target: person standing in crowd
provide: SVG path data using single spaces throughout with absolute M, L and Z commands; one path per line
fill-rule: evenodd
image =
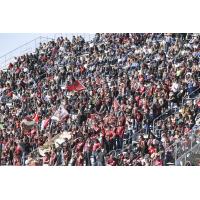
M 173 161 L 175 152 L 169 151 L 168 147 L 177 141 L 177 137 L 189 149 L 187 142 L 191 137 L 184 137 L 191 132 L 194 125 L 196 116 L 199 112 L 198 100 L 200 71 L 199 58 L 200 38 L 198 34 L 189 34 L 123 33 L 96 34 L 91 41 L 87 41 L 81 36 L 74 36 L 71 41 L 67 38 L 62 37 L 40 44 L 34 52 L 16 57 L 14 61 L 8 65 L 6 70 L 0 70 L 0 165 L 46 165 L 50 166 L 71 165 L 75 166 L 134 165 L 153 165 L 160 166 Z M 68 140 L 61 139 L 62 144 L 55 147 L 49 148 L 66 131 L 70 136 Z M 187 105 L 186 98 L 192 98 L 192 105 Z M 44 157 L 40 150 L 46 147 Z

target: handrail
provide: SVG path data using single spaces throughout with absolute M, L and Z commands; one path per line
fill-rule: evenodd
M 192 148 L 187 151 L 177 159 L 175 161 L 175 165 L 178 166 L 179 165 L 181 160 L 185 157 L 197 147 L 200 145 L 200 143 L 196 143 L 198 144 L 195 144 Z
M 155 122 L 163 116 L 168 112 L 172 111 L 174 109 L 169 109 L 167 110 L 163 113 L 157 117 L 153 120 L 153 134 L 155 131 Z
M 176 164 L 176 160 L 180 159 L 176 157 L 178 156 L 177 153 L 177 146 L 176 145 L 181 141 L 176 141 L 174 142 L 170 145 L 170 146 L 165 149 L 165 151 L 173 147 L 174 146 L 176 146 L 176 149 L 174 153 L 175 153 L 175 162 Z M 191 130 L 188 134 L 188 135 L 192 135 L 194 132 L 194 130 Z M 199 114 L 200 114 L 200 113 L 199 112 Z M 195 126 L 195 125 L 194 124 L 194 126 Z M 192 141 L 191 140 L 191 142 L 192 142 Z M 192 148 L 192 145 L 191 146 Z
M 143 128 L 142 127 L 139 131 L 135 132 L 136 133 L 131 136 L 123 140 L 123 146 L 121 150 L 123 150 L 127 147 L 124 146 L 124 142 L 125 143 L 130 140 L 136 137 L 134 136 L 139 134 L 137 133 L 139 133 L 143 130 L 145 129 Z M 171 148 L 179 143 L 180 142 L 176 141 L 173 143 L 164 150 L 172 149 Z M 165 114 L 171 110 L 173 109 L 170 109 L 168 110 L 164 113 L 156 118 L 155 120 L 161 117 Z M 107 155 L 110 155 L 111 151 L 112 152 L 116 150 L 112 150 L 108 152 Z
M 109 152 L 108 151 L 106 155 L 109 156 L 114 150 L 115 152 L 121 150 L 119 151 L 123 151 L 126 147 L 124 146 L 124 142 L 126 142 L 134 138 L 136 134 L 140 133 L 143 129 L 142 127 L 139 131 L 135 132 L 135 134 L 131 136 L 130 137 L 123 140 L 123 144 L 121 149 L 111 150 Z
M 186 98 L 188 97 L 199 90 L 200 88 L 199 86 L 197 89 L 196 89 L 192 92 L 182 99 L 182 105 L 184 101 L 184 100 L 188 99 Z
M 33 42 L 37 40 L 38 39 L 43 39 L 41 38 L 46 39 L 50 39 L 54 40 L 52 38 L 40 36 L 36 38 L 18 47 L 12 50 L 1 56 L 0 55 L 0 59 L 15 51 Z
M 196 100 L 196 98 L 187 98 L 189 99 L 185 98 L 185 100 Z M 165 119 L 164 121 L 168 119 L 171 115 L 170 115 L 166 118 Z M 184 106 L 185 106 L 183 103 L 181 107 Z M 155 128 L 154 126 L 154 130 L 155 132 Z M 175 112 L 176 113 L 179 111 Z M 173 110 L 172 108 L 171 110 Z M 160 115 L 160 117 L 161 117 L 161 116 Z
M 183 155 L 185 155 L 186 152 L 183 153 L 185 154 L 180 155 L 182 156 L 177 157 L 178 155 L 178 150 L 180 147 L 178 149 L 177 144 L 179 144 L 183 141 L 181 139 L 180 141 L 176 141 L 170 145 L 170 146 L 165 149 L 165 151 L 173 147 L 173 146 L 177 146 L 174 148 L 176 148 L 174 152 L 175 153 L 174 160 L 176 166 L 177 160 L 180 160 L 178 159 L 182 158 Z M 194 133 L 194 130 L 191 130 L 188 134 L 189 136 L 196 135 L 197 137 L 198 140 L 200 137 Z M 192 144 L 193 140 L 189 141 L 191 142 L 191 146 L 189 150 L 187 151 L 189 151 L 193 148 Z
M 170 109 L 169 109 L 163 113 L 153 120 L 153 133 L 155 130 L 155 122 L 164 115 L 168 112 L 173 110 L 173 108 L 172 108 Z M 188 97 L 189 96 L 196 92 L 200 89 L 200 87 L 199 87 L 185 97 L 183 97 L 182 102 L 182 106 L 185 99 L 186 100 Z
M 49 37 L 46 37 L 40 36 L 14 49 L 8 52 L 0 57 L 0 69 L 3 70 L 7 69 L 9 63 L 10 63 L 14 62 L 14 58 L 29 53 L 34 52 L 34 51 L 39 45 L 39 43 L 46 43 L 53 39 Z
M 3 70 L 6 68 L 6 64 L 15 57 L 20 56 L 18 55 L 13 55 L 12 54 L 12 53 L 16 52 L 16 51 L 21 49 L 26 46 L 31 44 L 31 43 L 35 42 L 35 49 L 36 47 L 36 42 L 39 40 L 45 39 L 49 42 L 51 39 L 52 41 L 56 40 L 56 37 L 52 38 L 52 37 L 39 36 L 32 40 L 22 45 L 21 45 L 14 49 L 8 52 L 1 56 L 0 57 L 0 69 L 4 69 Z M 85 34 L 84 32 L 83 36 L 86 41 L 88 41 L 88 37 L 90 41 L 90 38 L 92 38 L 91 34 L 89 34 L 89 38 L 86 32 Z M 72 36 L 76 34 L 74 33 L 70 33 L 66 34 L 68 33 L 64 34 L 61 34 L 61 36 L 66 35 L 64 36 L 69 37 L 69 34 L 72 34 Z M 42 43 L 45 41 L 39 41 Z M 8 57 L 9 55 L 13 56 Z

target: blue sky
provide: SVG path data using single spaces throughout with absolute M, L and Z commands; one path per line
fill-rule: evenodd
M 50 36 L 54 34 L 45 34 L 27 33 L 28 34 L 20 33 L 0 33 L 0 57 L 14 49 L 15 49 L 20 46 L 40 36 L 40 35 L 44 35 L 45 36 L 47 35 Z
M 35 46 L 35 42 L 32 42 L 27 45 L 26 45 L 19 49 L 17 48 L 31 41 L 40 36 L 47 37 L 56 37 L 56 35 L 55 34 L 51 34 L 45 33 L 47 34 L 33 33 L 0 33 L 0 70 L 2 67 L 4 68 L 5 63 L 8 64 L 14 56 L 18 56 L 23 54 L 23 52 L 29 51 L 33 51 L 33 50 Z M 7 54 L 7 56 L 3 56 L 6 54 Z
M 46 37 L 50 37 L 53 38 L 57 37 L 62 34 L 59 33 L 0 33 L 0 57 L 12 50 L 34 39 L 40 36 Z M 72 33 L 68 35 L 70 36 L 74 33 Z M 83 35 L 85 34 L 79 33 Z M 67 34 L 63 34 L 64 35 L 66 35 Z
M 62 34 L 60 33 L 0 33 L 0 67 L 9 61 L 15 56 L 23 55 L 23 54 L 34 50 L 36 45 L 38 45 L 40 41 L 46 41 L 46 39 L 45 38 L 52 38 L 54 39 L 62 35 L 62 36 L 66 36 L 66 34 L 70 40 L 72 36 L 73 35 L 77 35 L 77 33 Z M 94 34 L 79 33 L 78 35 L 82 35 L 87 38 L 91 38 Z M 38 39 L 37 41 L 29 42 L 39 37 L 41 36 L 44 37 L 42 40 L 40 40 Z M 17 48 L 27 43 L 29 43 L 28 44 L 20 48 Z M 6 57 L 3 55 L 7 54 L 7 56 Z

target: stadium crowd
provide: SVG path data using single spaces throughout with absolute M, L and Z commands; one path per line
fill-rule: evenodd
M 173 152 L 167 150 L 178 138 L 187 140 L 189 133 L 195 125 L 195 118 L 200 110 L 199 86 L 200 68 L 200 36 L 196 34 L 163 34 L 149 33 L 141 34 L 137 33 L 131 34 L 114 33 L 102 34 L 95 34 L 95 36 L 91 41 L 87 41 L 81 36 L 73 37 L 71 41 L 67 38 L 60 37 L 47 43 L 43 43 L 32 53 L 16 57 L 14 62 L 9 64 L 7 70 L 0 70 L 0 165 L 17 165 L 80 166 L 147 166 L 151 165 L 160 166 L 175 162 L 172 157 Z M 190 106 L 184 102 L 184 98 L 194 98 Z M 65 137 L 59 138 L 64 133 Z M 163 118 L 162 113 L 166 113 Z

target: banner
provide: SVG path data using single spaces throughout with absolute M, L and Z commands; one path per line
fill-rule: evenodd
M 31 120 L 27 118 L 28 119 L 23 119 L 21 123 L 22 126 L 26 129 L 30 129 L 35 125 L 35 121 L 33 120 Z
M 84 85 L 83 85 L 77 80 L 73 82 L 75 83 L 71 85 L 68 85 L 66 86 L 67 90 L 71 92 L 72 91 L 74 91 L 78 92 L 86 89 Z
M 68 111 L 61 105 L 58 109 L 54 114 L 51 119 L 58 121 L 62 121 L 63 119 L 69 115 Z
M 86 89 L 85 86 L 83 86 L 78 80 L 74 82 L 76 83 L 74 84 L 75 86 L 75 90 L 77 91 L 81 91 Z
M 71 86 L 67 86 L 67 90 L 70 91 L 68 92 L 75 91 L 75 89 L 74 85 L 69 85 Z

